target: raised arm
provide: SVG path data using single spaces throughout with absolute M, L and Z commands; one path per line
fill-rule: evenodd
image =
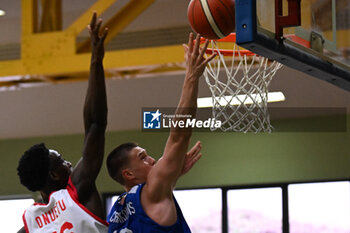
M 147 179 L 145 189 L 148 194 L 148 196 L 156 202 L 164 198 L 171 196 L 172 190 L 178 178 L 183 170 L 186 152 L 188 147 L 191 135 L 191 128 L 172 128 L 161 160 L 153 167 Z M 197 103 L 198 85 L 199 79 L 203 72 L 207 63 L 216 56 L 214 54 L 207 58 L 203 56 L 208 44 L 208 40 L 201 49 L 199 44 L 200 37 L 198 34 L 194 44 L 192 32 L 189 37 L 189 41 L 187 46 L 185 45 L 186 74 L 179 103 L 176 111 L 176 115 L 190 115 L 195 118 Z M 179 120 L 182 118 L 178 118 L 174 120 Z
M 105 82 L 104 71 L 103 67 L 104 49 L 104 41 L 107 35 L 107 30 L 105 28 L 102 36 L 99 35 L 100 28 L 102 23 L 102 18 L 97 21 L 96 17 L 96 13 L 94 12 L 91 22 L 88 28 L 91 39 L 92 54 L 91 59 L 90 70 L 90 74 L 88 82 L 88 87 L 85 100 L 84 111 L 84 119 L 85 135 L 85 139 L 91 129 L 94 125 L 105 129 L 107 124 L 107 104 Z
M 89 209 L 94 212 L 95 209 L 100 207 L 96 200 L 98 193 L 95 185 L 95 181 L 102 165 L 104 153 L 105 131 L 107 123 L 107 106 L 105 80 L 103 67 L 104 47 L 104 41 L 107 35 L 107 28 L 100 37 L 99 32 L 102 22 L 100 18 L 97 22 L 97 18 L 95 11 L 90 24 L 88 27 L 91 39 L 92 54 L 90 68 L 90 73 L 84 107 L 84 118 L 85 136 L 84 140 L 83 153 L 81 158 L 74 169 L 71 177 L 72 181 L 76 188 L 78 193 L 79 201 Z

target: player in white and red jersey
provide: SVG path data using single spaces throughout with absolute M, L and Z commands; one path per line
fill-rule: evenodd
M 99 34 L 102 20 L 97 18 L 94 12 L 90 25 L 88 26 L 91 38 L 92 52 L 90 70 L 90 74 L 84 108 L 84 120 L 85 136 L 82 157 L 73 169 L 71 163 L 64 160 L 60 154 L 56 151 L 47 149 L 43 143 L 35 145 L 25 152 L 20 159 L 17 170 L 22 184 L 32 191 L 40 191 L 44 204 L 35 204 L 27 209 L 23 216 L 26 232 L 34 233 L 52 233 L 73 232 L 78 233 L 87 232 L 91 233 L 100 232 L 107 232 L 108 224 L 103 219 L 103 208 L 99 194 L 96 187 L 95 181 L 102 165 L 104 153 L 105 135 L 105 131 L 107 123 L 107 106 L 105 82 L 103 66 L 104 48 L 104 41 L 107 35 L 107 29 L 105 29 L 101 37 Z
M 24 214 L 23 218 L 27 232 L 64 232 L 64 230 L 71 230 L 75 232 L 106 232 L 106 222 L 91 212 L 79 202 L 79 198 L 76 189 L 69 178 L 67 188 L 52 193 L 49 198 L 49 202 L 45 204 L 36 203 L 27 209 Z

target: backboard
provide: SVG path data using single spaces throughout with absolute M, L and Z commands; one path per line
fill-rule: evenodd
M 350 91 L 350 1 L 346 0 L 235 0 L 237 44 L 257 54 L 271 59 L 276 60 L 285 65 L 303 72 L 315 77 L 329 82 L 343 89 Z

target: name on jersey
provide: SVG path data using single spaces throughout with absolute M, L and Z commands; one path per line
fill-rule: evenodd
M 111 217 L 110 218 L 110 222 L 113 223 L 121 223 L 125 222 L 128 218 L 130 216 L 134 214 L 135 214 L 136 211 L 134 207 L 132 205 L 134 204 L 131 202 L 127 202 L 125 206 L 120 212 L 114 211 Z
M 44 213 L 40 216 L 37 216 L 35 219 L 37 224 L 39 228 L 41 228 L 46 225 L 50 223 L 55 221 L 59 216 L 62 212 L 66 210 L 66 206 L 63 200 L 60 200 L 56 202 L 53 208 L 48 211 Z

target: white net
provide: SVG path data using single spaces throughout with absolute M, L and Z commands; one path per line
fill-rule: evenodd
M 216 42 L 212 40 L 211 45 L 213 50 L 218 53 L 215 59 L 210 62 L 207 66 L 204 73 L 205 79 L 212 94 L 212 117 L 222 122 L 220 129 L 223 131 L 248 132 L 271 132 L 272 128 L 267 105 L 268 101 L 268 89 L 270 82 L 278 69 L 282 68 L 281 64 L 275 61 L 270 61 L 266 58 L 256 55 L 249 56 L 241 54 L 239 47 L 234 44 L 232 57 L 228 58 L 221 53 Z M 211 128 L 212 132 L 218 128 Z

